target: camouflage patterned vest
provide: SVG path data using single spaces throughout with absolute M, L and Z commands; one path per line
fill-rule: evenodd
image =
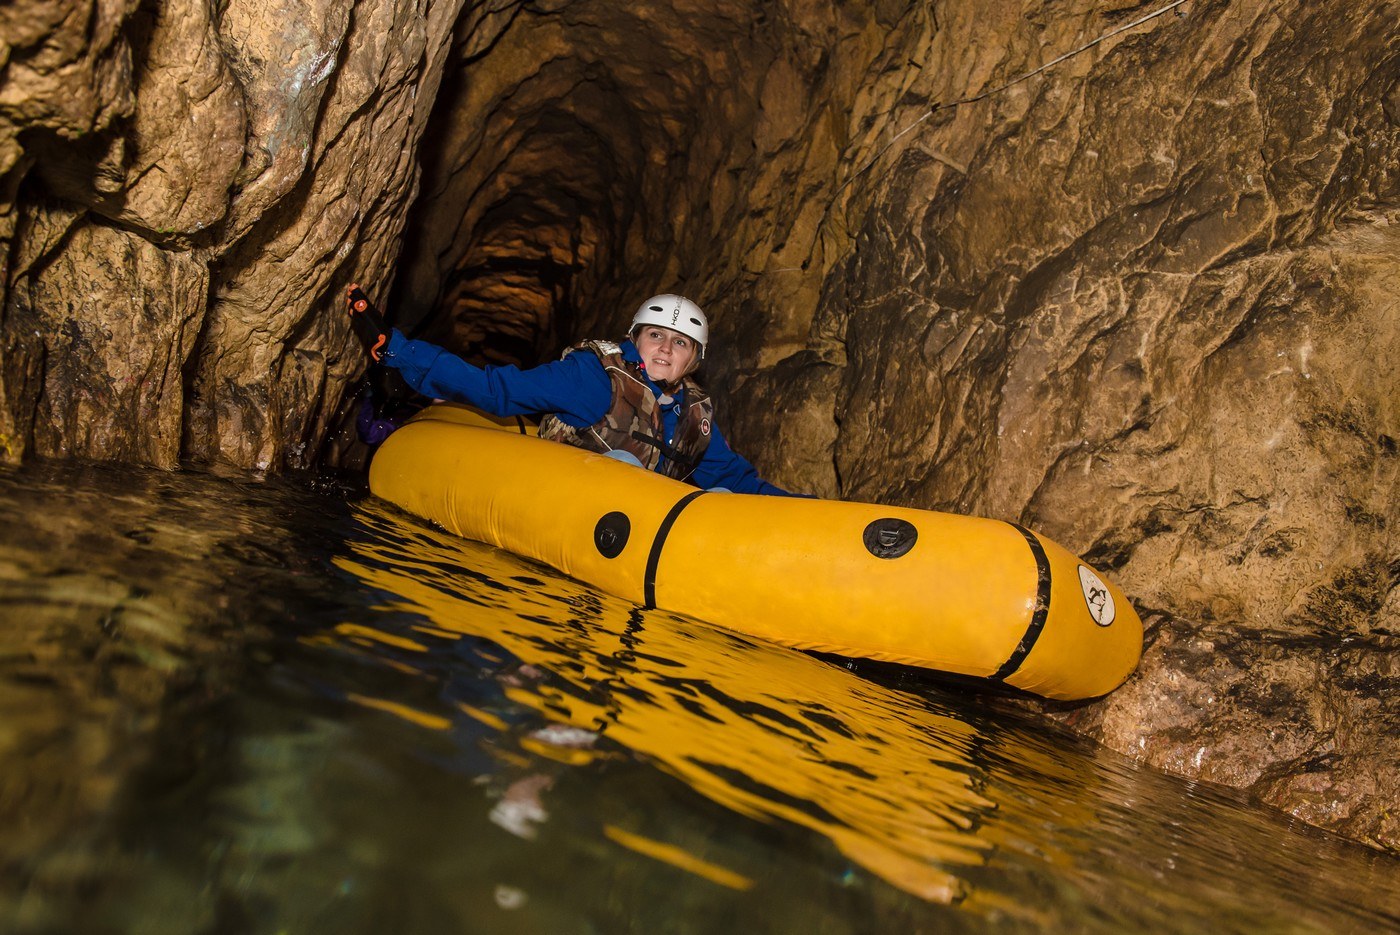
M 552 414 L 545 417 L 539 426 L 539 437 L 599 452 L 620 449 L 631 453 L 649 470 L 654 470 L 663 455 L 667 459 L 662 473 L 677 479 L 687 478 L 699 463 L 708 445 L 712 425 L 713 405 L 704 390 L 688 377 L 681 382 L 687 406 L 679 415 L 672 446 L 665 443 L 662 431 L 662 409 L 637 364 L 625 360 L 618 344 L 596 340 L 585 342 L 567 350 L 564 355 L 585 349 L 598 356 L 612 382 L 612 400 L 609 410 L 597 424 L 580 429 L 566 424 Z

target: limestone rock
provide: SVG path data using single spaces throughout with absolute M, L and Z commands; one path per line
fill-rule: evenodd
M 351 342 L 336 299 L 351 275 L 385 280 L 416 180 L 413 149 L 424 128 L 460 4 L 365 3 L 352 23 L 350 0 L 224 4 L 215 22 L 206 6 L 177 1 L 149 6 L 28 4 L 3 20 L 8 47 L 38 50 L 9 59 L 0 93 L 1 236 L 6 244 L 6 314 L 0 447 L 11 460 L 38 446 L 36 451 L 172 465 L 183 459 L 273 468 L 307 463 L 360 356 L 346 353 Z M 72 402 L 134 378 L 114 342 L 127 333 L 159 337 L 171 362 L 160 381 L 161 433 L 153 440 L 131 406 L 85 429 L 87 411 Z M 102 339 L 77 341 L 54 327 L 70 319 L 90 325 Z M 67 241 L 43 237 L 59 215 L 68 216 Z M 147 319 L 172 320 L 181 324 L 151 331 Z M 153 379 L 145 362 L 137 382 Z
M 10 316 L 32 334 L 28 355 L 42 360 L 42 384 L 22 387 L 40 414 L 34 426 L 32 451 L 42 456 L 63 457 L 102 451 L 107 457 L 171 468 L 179 464 L 183 409 L 182 374 L 203 317 L 207 275 L 205 267 L 185 254 L 163 251 L 150 241 L 103 226 L 78 226 L 65 240 L 68 247 L 37 271 L 21 278 L 12 292 Z
M 193 238 L 224 219 L 229 210 L 231 190 L 243 162 L 247 122 L 244 95 L 233 81 L 207 6 L 190 4 L 141 10 L 140 21 L 132 24 L 132 39 L 143 54 L 131 131 L 131 149 L 120 204 L 109 207 L 109 217 L 140 228 L 148 238 Z M 224 22 L 231 18 L 231 8 L 224 11 Z
M 1330 641 L 1324 638 L 1243 635 L 1235 628 L 1197 625 L 1161 615 L 1148 620 L 1154 636 L 1138 676 L 1102 704 L 1060 716 L 1082 730 L 1157 767 L 1203 780 L 1243 788 L 1307 821 L 1375 845 L 1394 849 L 1400 828 L 1391 791 L 1400 783 L 1400 763 L 1395 756 L 1395 738 L 1400 735 L 1400 710 L 1396 642 Z

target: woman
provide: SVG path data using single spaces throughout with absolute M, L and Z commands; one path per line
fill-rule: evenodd
M 634 314 L 627 339 L 620 344 L 594 339 L 570 348 L 560 360 L 525 370 L 512 366 L 477 367 L 429 342 L 409 340 L 393 329 L 377 359 L 398 371 L 410 387 L 427 396 L 464 402 L 500 417 L 544 413 L 539 436 L 605 454 L 708 489 L 723 488 L 734 492 L 793 496 L 760 478 L 752 465 L 730 448 L 713 422 L 713 406 L 707 394 L 690 375 L 704 358 L 709 326 L 702 310 L 690 300 L 673 293 L 651 297 Z

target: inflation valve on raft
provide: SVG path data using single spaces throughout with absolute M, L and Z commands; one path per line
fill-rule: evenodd
M 604 515 L 595 526 L 594 539 L 598 551 L 606 558 L 614 558 L 623 551 L 630 535 L 630 521 L 623 512 L 613 511 Z
M 913 548 L 918 536 L 917 528 L 908 521 L 896 518 L 882 518 L 873 521 L 866 526 L 862 538 L 866 549 L 877 558 L 892 559 L 903 556 Z

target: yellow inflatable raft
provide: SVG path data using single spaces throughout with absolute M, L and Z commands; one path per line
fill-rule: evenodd
M 710 492 L 579 449 L 539 440 L 514 420 L 496 420 L 464 407 L 438 403 L 390 436 L 373 458 L 370 473 L 371 492 L 458 535 L 501 547 L 642 606 L 663 608 L 793 648 L 867 658 L 990 679 L 1053 699 L 1074 700 L 1106 694 L 1133 672 L 1141 653 L 1142 622 L 1120 590 L 1065 549 L 1021 526 L 1001 521 L 872 504 Z

